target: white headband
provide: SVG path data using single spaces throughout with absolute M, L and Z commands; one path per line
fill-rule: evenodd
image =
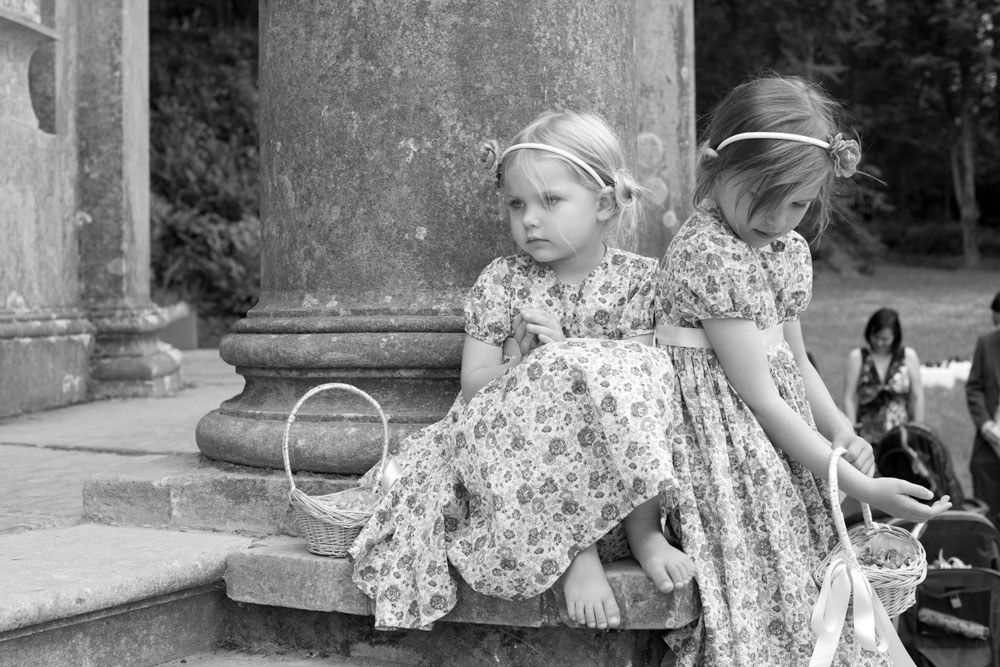
M 586 171 L 598 184 L 602 189 L 606 186 L 605 182 L 591 166 L 578 157 L 567 151 L 557 147 L 545 144 L 533 143 L 523 143 L 508 147 L 501 155 L 497 164 L 501 164 L 507 155 L 514 151 L 524 149 L 530 149 L 546 151 L 556 154 L 570 161 Z
M 830 149 L 831 143 L 805 135 L 777 132 L 747 132 L 731 136 L 720 143 L 715 150 L 718 151 L 730 144 L 737 141 L 749 139 L 780 139 L 800 142 L 814 145 L 824 149 Z
M 845 139 L 841 133 L 831 136 L 829 142 L 806 135 L 778 132 L 762 132 L 740 133 L 729 137 L 723 141 L 710 153 L 716 156 L 721 149 L 734 142 L 749 139 L 772 139 L 793 141 L 812 145 L 825 149 L 833 163 L 834 173 L 837 177 L 849 178 L 856 173 L 861 159 L 860 147 L 857 141 L 850 139 Z

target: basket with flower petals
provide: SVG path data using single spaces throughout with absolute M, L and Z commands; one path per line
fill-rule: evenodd
M 327 383 L 312 388 L 299 399 L 286 420 L 282 444 L 284 465 L 290 485 L 289 500 L 297 527 L 306 541 L 308 550 L 314 554 L 335 557 L 344 557 L 363 527 L 371 517 L 378 499 L 377 488 L 392 458 L 388 454 L 389 437 L 388 422 L 378 402 L 368 394 L 352 385 L 341 383 Z M 361 486 L 320 496 L 309 496 L 297 487 L 292 472 L 289 453 L 289 439 L 291 427 L 299 410 L 308 399 L 321 392 L 333 389 L 347 391 L 365 399 L 378 411 L 383 427 L 383 448 L 379 473 L 374 479 L 374 488 L 370 490 Z
M 837 448 L 832 452 L 829 469 L 830 494 L 836 528 L 841 542 L 819 565 L 813 573 L 815 579 L 820 586 L 830 565 L 835 559 L 842 558 L 852 565 L 857 566 L 869 581 L 889 617 L 897 616 L 915 603 L 916 587 L 926 578 L 927 562 L 924 547 L 911 533 L 899 527 L 873 522 L 869 505 L 862 503 L 864 522 L 848 530 L 840 507 L 837 477 L 837 460 L 847 451 L 843 448 Z

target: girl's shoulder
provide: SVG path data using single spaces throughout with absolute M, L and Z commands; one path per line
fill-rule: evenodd
M 648 273 L 656 270 L 658 263 L 657 259 L 621 249 L 608 246 L 607 252 L 604 263 L 616 270 L 632 273 Z
M 808 242 L 798 231 L 793 230 L 777 241 L 772 242 L 772 249 L 776 251 L 782 251 L 795 254 L 805 255 L 811 258 L 811 253 Z
M 704 200 L 695 209 L 679 229 L 675 237 L 675 241 L 680 243 L 707 242 L 714 246 L 723 247 L 730 246 L 736 248 L 746 245 L 730 228 L 717 204 L 711 200 Z
M 750 251 L 750 247 L 735 235 L 714 203 L 707 201 L 701 203 L 680 227 L 668 247 L 664 260 L 665 264 L 675 270 L 688 272 L 693 264 L 699 271 L 710 256 L 713 264 L 722 263 L 711 268 L 718 269 L 732 262 L 741 263 Z

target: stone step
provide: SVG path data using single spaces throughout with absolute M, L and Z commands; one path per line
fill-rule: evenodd
M 73 527 L 0 535 L 0 667 L 55 666 L 153 665 L 170 659 L 211 649 L 219 643 L 224 629 L 226 599 L 222 583 L 227 556 L 252 546 L 252 538 L 234 535 L 113 527 L 85 524 Z
M 233 554 L 226 577 L 229 595 L 237 601 L 310 610 L 370 615 L 367 598 L 353 586 L 348 561 L 310 555 L 302 539 L 289 537 L 298 533 L 287 497 L 290 486 L 285 472 L 217 463 L 193 454 L 138 462 L 131 470 L 91 477 L 84 486 L 85 520 L 121 525 L 140 525 L 166 528 L 233 531 L 276 536 L 251 552 Z M 694 619 L 700 607 L 692 588 L 667 597 L 655 590 L 634 560 L 610 565 L 609 577 L 623 611 L 625 627 L 636 629 L 679 627 Z M 458 605 L 449 618 L 464 622 L 536 627 L 561 623 L 558 611 L 565 608 L 555 590 L 527 602 L 509 602 L 476 594 L 461 583 Z M 296 473 L 296 485 L 309 495 L 327 494 L 356 485 L 356 478 Z
M 351 585 L 347 561 L 310 555 L 298 538 L 272 537 L 265 540 L 224 534 L 113 527 L 86 524 L 70 528 L 32 531 L 0 538 L 0 666 L 144 667 L 161 664 L 199 664 L 324 664 L 370 667 L 437 665 L 444 667 L 485 664 L 527 667 L 534 665 L 629 664 L 643 667 L 660 665 L 666 651 L 659 632 L 635 630 L 607 633 L 557 625 L 556 599 L 511 603 L 484 597 L 462 588 L 460 607 L 447 623 L 439 623 L 433 631 L 375 632 L 366 601 Z M 641 610 L 651 611 L 647 602 L 659 594 L 642 588 L 634 565 L 621 572 L 612 568 L 611 581 L 625 605 L 629 628 L 643 625 Z M 230 600 L 220 582 L 224 575 L 240 593 Z M 302 605 L 347 612 L 307 610 Z M 249 578 L 259 577 L 254 595 Z M 260 552 L 261 558 L 242 558 Z M 664 627 L 647 619 L 648 626 Z M 634 596 L 624 593 L 634 585 Z
M 352 580 L 352 565 L 347 559 L 318 556 L 310 553 L 303 539 L 277 536 L 265 539 L 253 549 L 234 553 L 228 558 L 225 578 L 227 594 L 231 599 L 247 603 L 315 611 L 368 615 L 372 613 L 369 599 L 357 589 Z M 679 628 L 697 618 L 700 608 L 695 587 L 688 587 L 669 595 L 658 592 L 634 560 L 623 560 L 607 565 L 608 578 L 622 612 L 622 630 Z M 537 597 L 522 601 L 510 601 L 478 594 L 459 579 L 457 606 L 443 619 L 450 622 L 527 627 L 560 626 L 564 624 L 565 604 L 558 586 Z
M 333 612 L 308 611 L 282 607 L 235 603 L 238 609 L 229 622 L 231 646 L 263 655 L 301 655 L 306 651 L 317 664 L 325 664 L 324 657 L 329 656 L 333 665 L 345 658 L 361 661 L 368 660 L 378 665 L 396 665 L 410 667 L 474 667 L 489 665 L 495 667 L 577 667 L 595 665 L 628 665 L 632 667 L 663 667 L 674 664 L 659 630 L 602 631 L 562 626 L 527 627 L 451 622 L 436 623 L 431 631 L 414 630 L 385 632 L 375 630 L 371 617 Z
M 191 655 L 161 663 L 155 667 L 313 667 L 318 664 L 330 667 L 401 667 L 404 663 L 359 657 L 346 657 L 334 655 L 324 651 L 285 651 L 281 653 L 267 652 L 252 652 L 241 650 L 220 650 Z
M 270 642 L 286 646 L 343 652 L 356 657 L 376 657 L 407 665 L 465 666 L 482 664 L 528 666 L 632 665 L 639 667 L 672 664 L 661 635 L 664 629 L 682 626 L 696 619 L 700 606 L 693 587 L 672 596 L 657 592 L 634 560 L 622 561 L 607 565 L 609 580 L 623 613 L 623 629 L 610 632 L 568 626 L 565 622 L 565 603 L 558 586 L 537 597 L 522 601 L 511 601 L 480 595 L 459 580 L 457 606 L 429 631 L 416 630 L 385 632 L 374 630 L 370 600 L 357 590 L 351 579 L 352 565 L 348 560 L 310 554 L 303 539 L 274 536 L 250 550 L 233 553 L 227 561 L 226 586 L 228 596 L 265 616 L 254 621 L 244 608 L 241 621 L 254 627 L 251 641 L 261 641 L 279 625 L 287 629 L 283 636 L 270 635 Z M 267 617 L 267 610 L 280 610 L 280 620 Z
M 85 521 L 111 525 L 236 532 L 260 535 L 282 534 L 297 535 L 288 501 L 289 482 L 285 471 L 248 467 L 212 461 L 198 454 L 180 454 L 138 460 L 129 469 L 118 468 L 109 473 L 93 475 L 83 484 L 83 512 Z M 296 486 L 309 495 L 323 495 L 355 486 L 357 478 L 352 476 L 320 475 L 309 473 L 295 473 Z
M 469 665 L 455 646 L 473 647 L 493 664 L 527 665 L 540 655 L 546 658 L 536 664 L 559 665 L 587 664 L 591 655 L 603 656 L 598 664 L 658 665 L 665 650 L 660 630 L 685 624 L 695 619 L 700 608 L 694 589 L 667 596 L 656 591 L 634 561 L 609 565 L 609 579 L 623 612 L 624 630 L 610 634 L 563 625 L 564 603 L 557 588 L 528 601 L 513 602 L 479 595 L 460 582 L 458 606 L 430 632 L 416 631 L 388 633 L 375 631 L 368 599 L 353 585 L 349 561 L 310 554 L 297 532 L 288 503 L 289 482 L 284 472 L 212 462 L 198 455 L 176 455 L 136 462 L 132 469 L 91 477 L 84 486 L 85 520 L 124 526 L 138 525 L 169 529 L 221 530 L 258 536 L 253 549 L 235 549 L 226 562 L 226 642 L 242 650 L 313 651 L 335 655 L 385 660 L 408 665 Z M 356 478 L 295 473 L 296 484 L 311 496 L 329 493 L 356 485 Z M 455 654 L 453 662 L 444 662 L 439 656 Z

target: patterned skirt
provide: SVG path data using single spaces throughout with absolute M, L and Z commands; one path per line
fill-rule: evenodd
M 454 607 L 456 588 L 448 564 L 477 592 L 512 600 L 534 597 L 552 586 L 581 550 L 596 542 L 603 559 L 610 560 L 628 555 L 620 523 L 634 508 L 672 488 L 673 462 L 668 440 L 673 418 L 671 399 L 674 378 L 670 360 L 663 351 L 633 342 L 578 340 L 539 347 L 523 361 L 483 388 L 466 406 L 458 401 L 446 418 L 412 437 L 400 447 L 404 473 L 381 503 L 352 548 L 356 583 L 375 602 L 376 628 L 426 628 Z

